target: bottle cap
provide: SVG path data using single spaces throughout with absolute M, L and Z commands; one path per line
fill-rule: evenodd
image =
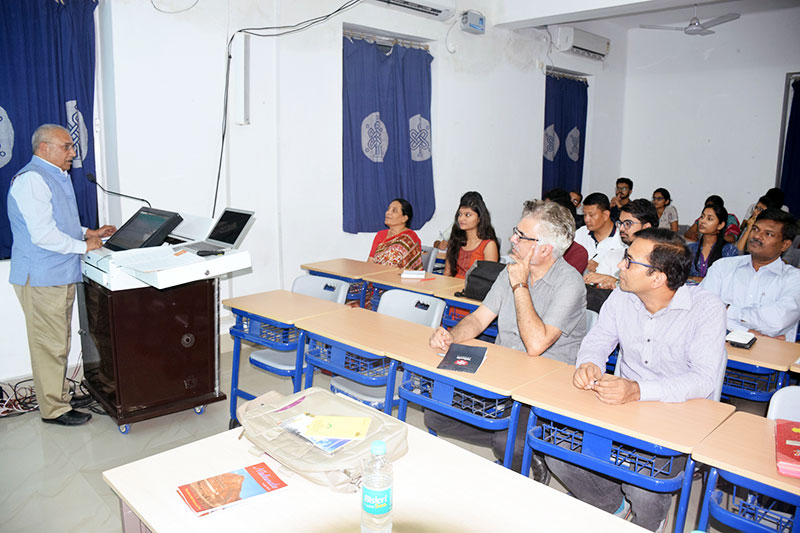
M 372 455 L 378 455 L 378 456 L 386 454 L 386 445 L 384 441 L 380 440 L 377 440 L 372 442 L 370 450 Z

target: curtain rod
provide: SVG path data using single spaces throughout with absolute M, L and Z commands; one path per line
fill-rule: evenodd
M 564 78 L 573 80 L 588 84 L 588 79 L 584 77 L 579 76 L 570 74 L 554 69 L 550 67 L 547 67 L 546 72 L 546 76 L 551 76 L 557 78 Z
M 384 37 L 357 32 L 354 32 L 350 30 L 343 30 L 343 35 L 351 39 L 360 39 L 382 45 L 388 46 L 399 45 L 410 48 L 415 48 L 429 51 L 429 47 L 427 44 L 399 39 L 398 38 Z

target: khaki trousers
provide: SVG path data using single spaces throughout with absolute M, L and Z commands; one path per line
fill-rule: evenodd
M 56 418 L 71 410 L 69 388 L 66 379 L 67 362 L 70 349 L 72 312 L 76 288 L 76 284 L 41 287 L 31 287 L 28 281 L 25 286 L 13 285 L 24 313 L 36 396 L 42 418 L 49 419 Z

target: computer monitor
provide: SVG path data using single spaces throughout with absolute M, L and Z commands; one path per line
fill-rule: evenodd
M 108 240 L 104 246 L 110 250 L 115 251 L 158 246 L 162 244 L 167 236 L 182 220 L 181 216 L 177 213 L 150 208 L 142 207 L 121 227 Z

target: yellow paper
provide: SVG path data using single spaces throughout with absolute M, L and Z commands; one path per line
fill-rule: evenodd
M 314 416 L 311 423 L 306 431 L 306 435 L 317 437 L 325 437 L 347 439 L 362 439 L 366 436 L 371 420 L 369 417 L 324 416 Z

